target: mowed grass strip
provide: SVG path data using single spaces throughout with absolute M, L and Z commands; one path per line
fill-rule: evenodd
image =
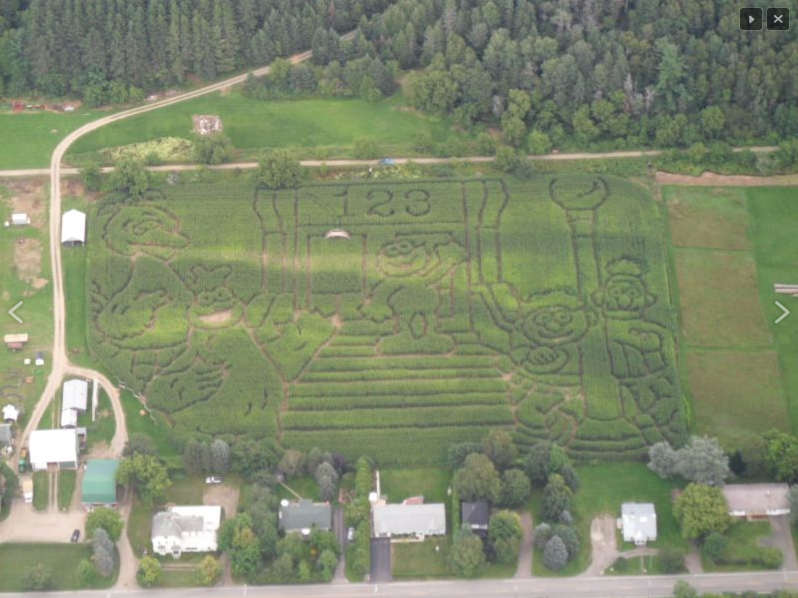
M 686 352 L 687 375 L 694 401 L 695 423 L 699 432 L 718 437 L 725 446 L 740 446 L 741 442 L 752 436 L 758 436 L 771 429 L 788 429 L 789 420 L 787 405 L 783 392 L 777 354 L 773 351 L 753 352 L 721 351 L 705 351 L 692 349 Z
M 684 339 L 688 345 L 731 348 L 768 346 L 771 342 L 757 291 L 756 268 L 752 257 L 744 253 L 726 253 L 711 251 L 686 251 L 676 251 L 675 259 L 681 307 Z
M 709 190 L 693 187 L 667 187 L 664 192 L 668 205 L 672 244 L 677 247 L 704 248 L 735 250 L 747 250 L 752 246 L 747 233 L 749 222 L 749 216 L 747 211 L 745 190 L 740 188 L 714 188 Z
M 795 231 L 798 220 L 798 202 L 796 198 L 796 188 L 752 188 L 747 191 L 748 205 L 753 224 L 751 229 L 758 276 L 759 292 L 765 311 L 767 324 L 773 337 L 778 356 L 786 396 L 789 400 L 790 422 L 793 431 L 798 431 L 798 334 L 798 299 L 788 296 L 774 294 L 773 283 L 785 283 L 798 284 L 798 236 Z M 777 299 L 793 313 L 778 324 L 774 322 L 783 312 L 774 304 Z
M 381 102 L 371 103 L 357 99 L 312 99 L 277 101 L 262 101 L 248 98 L 234 92 L 227 95 L 214 94 L 160 109 L 104 127 L 80 139 L 69 151 L 73 155 L 165 137 L 190 138 L 192 128 L 192 115 L 213 114 L 221 117 L 225 133 L 237 148 L 339 146 L 350 146 L 355 139 L 364 137 L 376 140 L 383 146 L 394 145 L 410 146 L 414 137 L 421 133 L 430 133 L 435 141 L 443 141 L 450 135 L 449 124 L 442 120 L 435 120 L 397 109 L 405 100 L 400 96 L 394 96 Z
M 0 112 L 0 137 L 3 141 L 0 145 L 0 169 L 14 169 L 46 167 L 57 144 L 73 130 L 91 121 L 101 117 L 103 113 L 81 111 L 69 114 L 40 111 L 32 112 L 19 113 Z
M 0 546 L 0 592 L 17 592 L 22 590 L 22 582 L 27 571 L 38 563 L 45 565 L 52 571 L 54 588 L 58 590 L 76 590 L 80 588 L 76 573 L 80 560 L 92 558 L 92 549 L 89 544 L 7 543 Z M 104 588 L 112 586 L 116 577 L 116 572 L 111 578 L 96 576 L 92 588 Z

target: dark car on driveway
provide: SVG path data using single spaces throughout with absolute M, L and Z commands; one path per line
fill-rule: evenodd
M 75 529 L 72 534 L 71 536 L 71 540 L 69 540 L 73 543 L 77 543 L 79 539 L 80 535 L 80 531 L 79 529 Z

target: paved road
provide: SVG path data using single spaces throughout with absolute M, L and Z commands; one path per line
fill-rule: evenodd
M 369 597 L 408 598 L 654 598 L 671 596 L 674 583 L 682 578 L 701 592 L 746 591 L 770 592 L 785 589 L 798 589 L 798 573 L 786 574 L 779 572 L 762 573 L 752 572 L 690 576 L 653 576 L 573 578 L 538 578 L 527 580 L 432 581 L 428 582 L 394 582 L 386 584 L 312 585 L 251 587 L 241 586 L 208 588 L 168 589 L 169 598 L 365 598 Z M 75 598 L 152 598 L 154 594 L 152 590 L 70 591 L 69 596 Z M 5 598 L 30 598 L 32 594 L 1 594 Z M 66 595 L 66 592 L 53 592 L 42 596 Z M 162 590 L 157 593 L 162 595 L 167 593 Z

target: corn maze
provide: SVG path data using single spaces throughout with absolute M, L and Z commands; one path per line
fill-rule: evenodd
M 90 341 L 98 359 L 172 423 L 176 439 L 224 434 L 272 437 L 283 446 L 307 449 L 316 446 L 354 456 L 367 453 L 382 464 L 436 464 L 443 461 L 448 444 L 481 438 L 490 427 L 511 429 L 520 447 L 548 437 L 564 444 L 577 460 L 639 458 L 651 442 L 682 439 L 686 423 L 675 365 L 674 324 L 658 210 L 644 190 L 620 179 L 586 176 L 537 177 L 529 182 L 482 180 L 310 185 L 295 191 L 255 192 L 247 185 L 181 185 L 165 188 L 160 198 L 136 203 L 102 203 L 96 207 L 89 242 Z

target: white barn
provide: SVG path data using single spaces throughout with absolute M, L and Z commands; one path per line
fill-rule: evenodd
M 55 429 L 53 430 L 36 430 L 31 433 L 29 443 L 30 462 L 34 471 L 46 470 L 50 464 L 60 469 L 77 469 L 79 448 L 77 429 Z
M 15 226 L 22 226 L 30 224 L 31 220 L 27 213 L 13 213 L 11 219 L 11 223 Z
M 61 244 L 69 246 L 81 246 L 85 244 L 86 238 L 86 214 L 77 210 L 72 209 L 63 214 L 61 226 Z
M 655 505 L 651 503 L 623 503 L 621 508 L 622 516 L 620 522 L 622 529 L 623 538 L 625 542 L 632 542 L 639 546 L 645 545 L 648 542 L 656 541 L 657 535 L 657 520 L 656 516 Z
M 88 384 L 85 380 L 77 379 L 67 380 L 63 385 L 62 409 L 74 409 L 80 411 L 86 411 L 87 407 L 88 388 Z
M 221 506 L 174 506 L 169 509 L 155 514 L 153 518 L 151 537 L 153 551 L 160 555 L 170 554 L 177 559 L 184 552 L 211 552 L 217 550 L 217 531 L 220 525 L 221 515 Z

